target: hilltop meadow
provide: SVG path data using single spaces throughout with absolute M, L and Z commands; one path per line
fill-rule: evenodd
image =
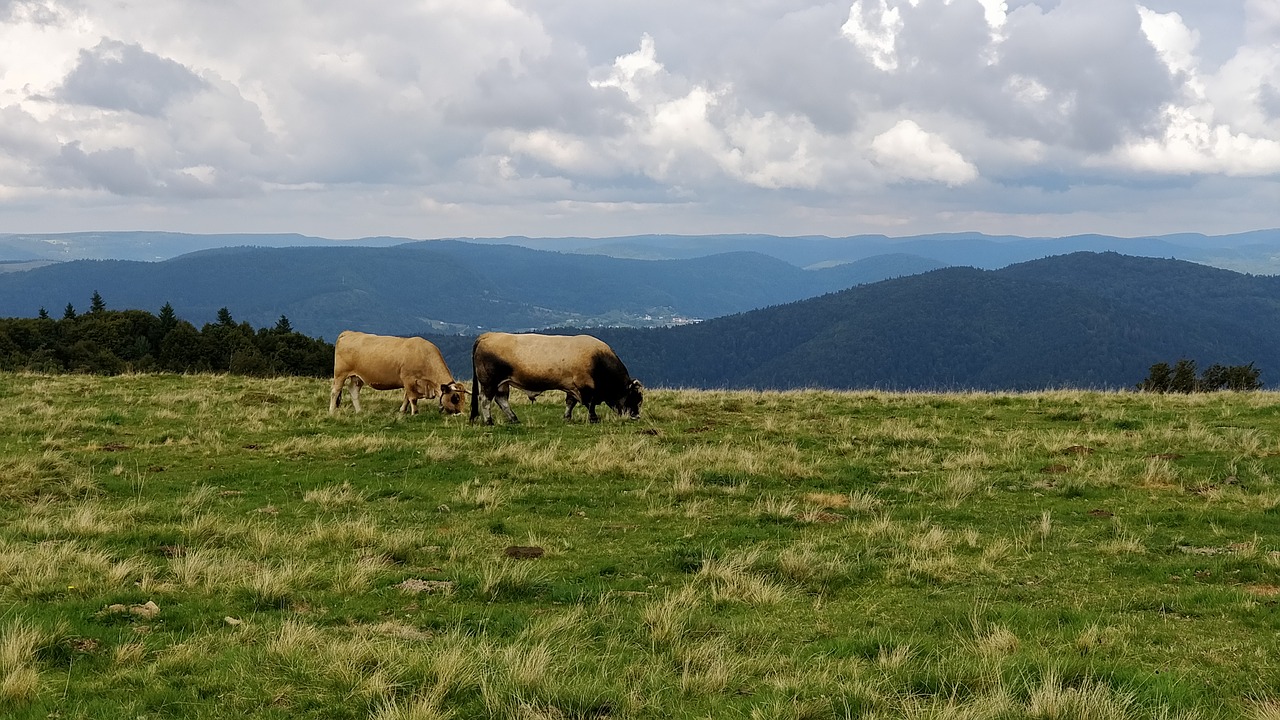
M 513 403 L 524 424 L 484 427 L 434 412 L 401 417 L 398 392 L 365 392 L 365 412 L 328 414 L 327 379 L 157 374 L 102 376 L 0 373 L 0 714 L 7 718 L 298 718 L 404 720 L 438 718 L 1207 718 L 1280 719 L 1280 396 L 1272 392 L 1164 395 L 1117 392 L 967 393 L 648 391 L 640 421 L 563 422 L 559 392 Z

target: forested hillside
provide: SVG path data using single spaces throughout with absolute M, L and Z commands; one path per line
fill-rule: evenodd
M 1177 261 L 1080 253 L 993 271 L 953 268 L 853 289 L 804 302 L 721 319 L 695 327 L 653 331 L 642 335 L 618 332 L 609 336 L 641 374 L 646 371 L 660 383 L 678 386 L 948 388 L 1026 389 L 1052 387 L 1127 387 L 1139 381 L 1152 363 L 1184 357 L 1225 364 L 1255 363 L 1265 371 L 1280 364 L 1280 280 L 1251 277 Z

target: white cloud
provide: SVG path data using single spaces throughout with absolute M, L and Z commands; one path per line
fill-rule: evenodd
M 819 146 L 826 150 L 827 143 L 811 124 L 803 118 L 781 116 L 768 112 L 764 117 L 740 116 L 733 119 L 726 129 L 727 140 L 733 148 L 728 165 L 735 176 L 754 186 L 768 189 L 816 187 L 826 179 L 823 159 L 818 154 Z
M 1223 174 L 1229 176 L 1264 176 L 1280 173 L 1280 141 L 1232 131 L 1228 126 L 1205 121 L 1192 109 L 1171 106 L 1168 111 L 1166 128 L 1160 137 L 1137 139 L 1098 164 L 1129 166 L 1145 171 L 1166 174 Z
M 656 59 L 656 51 L 653 38 L 646 33 L 641 38 L 640 48 L 635 52 L 619 56 L 615 60 L 608 75 L 604 79 L 590 81 L 592 86 L 598 88 L 614 87 L 621 89 L 633 103 L 640 100 L 644 94 L 639 84 L 647 78 L 652 78 L 662 71 L 663 67 Z
M 1141 28 L 1147 39 L 1155 48 L 1172 74 L 1191 74 L 1195 72 L 1198 62 L 1195 53 L 1199 40 L 1199 34 L 1185 26 L 1179 13 L 1158 13 L 1139 5 L 1138 10 L 1141 20 Z
M 939 137 L 927 132 L 912 120 L 902 120 L 888 130 L 874 138 L 871 146 L 876 160 L 892 177 L 907 180 L 944 183 L 949 186 L 964 185 L 978 178 L 977 168 Z
M 1230 176 L 1264 176 L 1280 173 L 1280 129 L 1259 104 L 1264 82 L 1270 76 L 1280 82 L 1280 49 L 1244 46 L 1214 74 L 1202 74 L 1196 50 L 1199 43 L 1198 33 L 1186 27 L 1179 13 L 1157 13 L 1139 5 L 1143 33 L 1158 52 L 1171 75 L 1181 80 L 1181 97 L 1165 106 L 1159 132 L 1130 139 L 1106 157 L 1097 159 L 1098 164 L 1132 168 L 1151 173 L 1183 175 L 1198 174 L 1222 174 Z M 1259 25 L 1266 26 L 1272 13 L 1253 4 L 1249 9 Z M 1276 21 L 1280 28 L 1280 12 L 1276 12 Z
M 898 66 L 896 47 L 897 34 L 902 30 L 903 24 L 897 7 L 889 7 L 887 0 L 874 0 L 875 5 L 864 5 L 863 0 L 854 0 L 847 19 L 840 31 L 880 70 L 888 72 L 895 70 Z
M 976 0 L 983 6 L 985 19 L 993 32 L 999 32 L 1004 26 L 1007 20 L 1008 4 L 1003 0 Z
M 575 137 L 545 130 L 515 135 L 509 141 L 509 146 L 512 152 L 526 155 L 567 171 L 578 173 L 592 172 L 598 165 L 592 161 L 599 156 L 587 143 Z M 503 165 L 502 174 L 511 178 L 515 172 L 510 166 L 510 158 Z
M 770 112 L 758 116 L 725 107 L 724 99 L 732 95 L 732 87 L 712 89 L 670 75 L 659 60 L 652 36 L 642 35 L 638 51 L 618 56 L 609 68 L 596 72 L 590 86 L 603 91 L 619 89 L 627 96 L 631 111 L 625 114 L 625 133 L 599 142 L 541 130 L 517 134 L 507 141 L 509 150 L 573 174 L 588 174 L 600 177 L 638 173 L 658 181 L 672 184 L 681 191 L 730 179 L 761 188 L 812 187 L 819 181 L 821 170 L 808 150 L 821 136 L 807 119 Z

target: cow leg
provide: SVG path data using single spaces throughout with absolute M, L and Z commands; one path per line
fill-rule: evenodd
M 415 415 L 417 414 L 417 399 L 406 391 L 399 410 L 401 414 L 408 412 Z
M 399 411 L 402 414 L 408 412 L 412 415 L 416 415 L 418 412 L 417 404 L 420 396 L 415 388 L 410 384 L 405 384 L 403 399 Z
M 478 409 L 479 415 L 483 420 L 484 424 L 490 426 L 494 424 L 492 413 L 492 405 L 497 394 L 498 390 L 479 383 L 473 383 L 473 414 Z M 478 404 L 475 398 L 479 398 Z
M 588 410 L 588 419 L 590 423 L 599 423 L 599 418 L 596 412 L 596 407 L 599 401 L 594 391 L 594 388 L 588 387 L 583 387 L 579 389 L 580 401 Z
M 566 393 L 566 409 L 563 417 L 567 421 L 572 421 L 572 414 L 578 402 L 576 398 L 571 393 Z
M 329 410 L 330 414 L 334 414 L 340 403 L 342 391 L 345 385 L 346 379 L 339 376 L 334 378 L 331 391 L 331 396 Z
M 353 376 L 350 394 L 352 405 L 356 412 L 362 412 L 362 410 L 359 398 L 361 390 L 364 384 L 363 380 L 358 376 Z
M 495 399 L 497 403 L 507 416 L 509 423 L 516 424 L 520 423 L 519 419 L 511 408 L 509 402 L 509 386 L 500 386 L 495 394 Z

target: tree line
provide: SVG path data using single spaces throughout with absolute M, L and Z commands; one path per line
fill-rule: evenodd
M 245 322 L 236 323 L 227 307 L 219 310 L 216 321 L 198 328 L 177 316 L 168 302 L 155 314 L 141 310 L 109 310 L 100 294 L 94 291 L 88 311 L 80 313 L 68 302 L 60 318 L 54 319 L 42 306 L 36 318 L 0 318 L 0 369 L 103 374 L 134 372 L 222 372 L 261 376 L 295 375 L 325 377 L 332 374 L 333 344 L 294 332 L 287 317 L 282 315 L 274 327 L 255 329 Z
M 1226 366 L 1219 364 L 1211 365 L 1198 375 L 1196 361 L 1184 358 L 1179 360 L 1172 366 L 1163 362 L 1152 365 L 1147 376 L 1137 387 L 1140 391 L 1166 393 L 1181 393 L 1208 392 L 1224 390 L 1246 391 L 1260 389 L 1264 386 L 1260 379 L 1261 371 L 1251 363 L 1246 365 Z

